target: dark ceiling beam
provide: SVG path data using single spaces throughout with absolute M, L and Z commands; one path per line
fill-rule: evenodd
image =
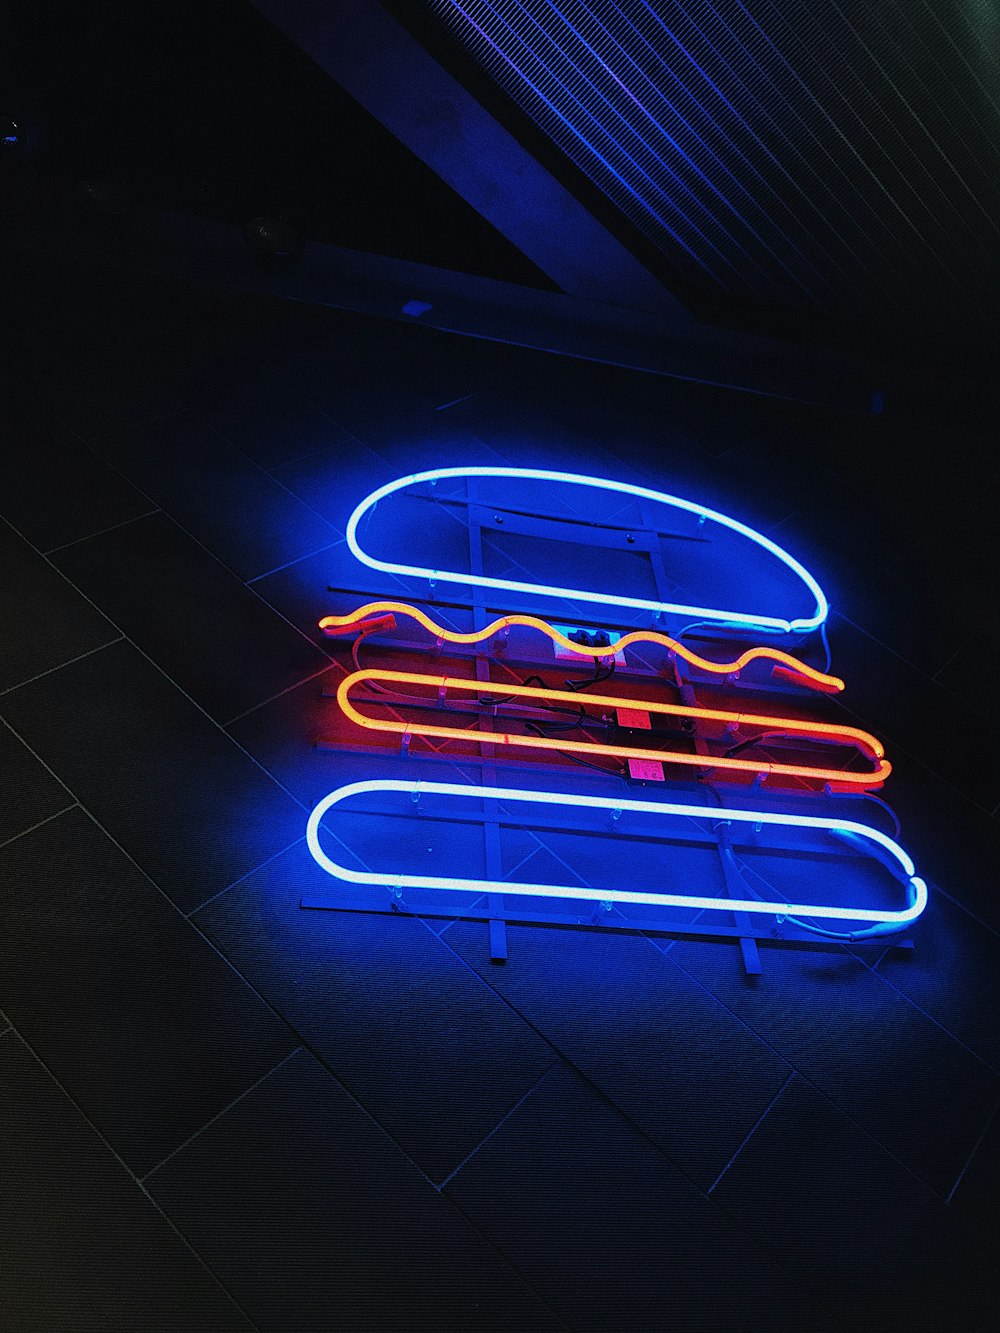
M 312 242 L 294 263 L 273 265 L 252 257 L 238 226 L 208 218 L 187 217 L 137 205 L 112 216 L 82 199 L 79 190 L 44 177 L 29 176 L 5 180 L 4 209 L 0 210 L 0 250 L 15 267 L 22 251 L 202 284 L 228 286 L 285 299 L 422 325 L 428 329 L 494 341 L 732 390 L 855 412 L 869 412 L 875 387 L 886 390 L 894 407 L 905 400 L 877 367 L 824 352 L 698 324 L 676 326 L 654 313 Z M 0 321 L 0 352 L 8 329 Z
M 254 0 L 255 7 L 561 288 L 568 295 L 655 312 L 679 327 L 693 323 L 693 315 L 454 79 L 374 0 Z M 433 218 L 414 218 L 414 226 L 433 226 Z
M 202 284 L 236 287 L 274 297 L 422 325 L 433 330 L 484 339 L 754 395 L 787 399 L 821 410 L 855 414 L 882 413 L 916 422 L 923 433 L 932 424 L 995 436 L 1000 388 L 989 353 L 942 365 L 939 355 L 892 357 L 891 349 L 854 355 L 698 324 L 676 327 L 660 315 L 328 245 L 308 244 L 295 265 L 275 267 L 253 260 L 238 226 L 216 220 L 183 216 L 137 205 L 112 217 L 81 197 L 79 189 L 33 173 L 6 177 L 0 220 L 0 250 L 14 269 L 22 252 L 50 255 L 54 261 L 106 266 Z M 0 362 L 6 353 L 16 365 L 17 321 L 0 321 Z

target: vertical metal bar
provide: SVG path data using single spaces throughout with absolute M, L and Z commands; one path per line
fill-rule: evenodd
M 484 801 L 484 841 L 487 878 L 496 881 L 502 880 L 502 863 L 496 805 L 494 800 Z M 506 926 L 504 918 L 504 898 L 502 893 L 490 893 L 487 898 L 491 914 L 489 920 L 490 957 L 493 963 L 505 962 L 508 956 Z M 470 571 L 480 577 L 483 573 L 482 528 L 473 516 L 473 503 L 476 498 L 476 478 L 469 478 L 467 484 L 469 503 L 469 531 Z M 496 785 L 497 776 L 494 764 L 495 746 L 483 740 L 481 747 L 484 762 L 482 772 L 484 785 Z M 478 631 L 487 624 L 484 588 L 474 585 L 472 606 L 474 627 Z M 488 661 L 483 651 L 477 650 L 475 655 L 476 675 L 479 681 L 491 684 Z M 492 720 L 481 715 L 479 721 L 480 730 L 487 733 L 492 731 Z
M 718 829 L 718 844 L 727 890 L 731 897 L 743 896 L 746 891 L 740 879 L 731 845 L 728 828 L 724 825 Z M 748 975 L 759 975 L 763 972 L 756 940 L 748 935 L 739 937 L 745 970 Z M 744 912 L 733 912 L 734 920 L 738 930 L 752 931 L 749 914 Z
M 739 938 L 744 967 L 747 975 L 761 975 L 762 967 L 756 941 L 753 937 L 749 914 L 735 911 L 734 918 L 737 928 L 747 931 L 746 935 Z M 720 831 L 718 848 L 727 890 L 730 896 L 741 897 L 740 885 L 727 832 L 723 827 Z M 658 600 L 668 601 L 668 590 L 665 570 L 659 549 L 655 546 L 649 554 Z M 697 701 L 694 689 L 690 682 L 684 680 L 682 663 L 678 657 L 674 664 L 682 702 L 688 707 L 697 707 Z M 640 510 L 644 525 L 655 531 L 655 524 L 650 519 L 647 502 L 640 501 Z M 709 753 L 704 740 L 695 739 L 694 744 L 697 752 L 703 754 Z
M 744 967 L 747 975 L 759 975 L 763 973 L 756 941 L 753 937 L 749 914 L 742 912 L 734 912 L 733 917 L 738 928 L 748 933 L 740 938 L 740 943 Z M 740 883 L 726 829 L 719 830 L 718 848 L 727 890 L 731 896 L 742 896 Z M 695 693 L 690 683 L 683 681 L 680 660 L 675 661 L 682 703 L 693 708 L 697 704 Z M 695 748 L 698 753 L 707 753 L 707 744 L 702 740 L 694 739 Z
M 655 543 L 647 554 L 652 569 L 658 601 L 665 602 L 669 600 L 668 582 L 661 552 Z M 648 514 L 648 503 L 643 500 L 640 504 L 640 510 L 644 524 L 655 533 L 655 524 L 650 521 Z

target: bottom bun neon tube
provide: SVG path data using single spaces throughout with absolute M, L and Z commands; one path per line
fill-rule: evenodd
M 912 859 L 892 838 L 878 830 L 851 821 L 753 810 L 717 809 L 701 805 L 623 799 L 501 787 L 434 782 L 373 779 L 340 786 L 321 800 L 309 816 L 306 833 L 309 850 L 318 864 L 330 875 L 352 884 L 394 887 L 405 883 L 408 887 L 480 893 L 486 891 L 550 898 L 568 898 L 808 918 L 885 923 L 901 927 L 919 918 L 927 903 L 927 886 L 916 874 Z M 392 873 L 352 870 L 332 860 L 319 844 L 319 825 L 326 814 L 348 798 L 373 792 L 442 795 L 481 801 L 494 800 L 656 815 L 673 815 L 711 820 L 715 823 L 763 825 L 821 830 L 871 842 L 876 859 L 890 866 L 904 888 L 908 905 L 897 911 L 819 903 L 768 901 L 670 893 L 628 888 L 616 883 L 601 888 L 407 874 L 404 868 Z

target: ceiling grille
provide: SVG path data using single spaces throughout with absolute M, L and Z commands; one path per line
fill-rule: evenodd
M 714 289 L 730 296 L 865 318 L 910 312 L 951 320 L 970 317 L 990 323 L 1000 287 L 1000 5 L 994 0 L 843 0 L 682 0 L 421 0 L 501 88 L 689 287 Z

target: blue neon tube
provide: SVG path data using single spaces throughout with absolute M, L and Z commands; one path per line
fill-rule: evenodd
M 655 612 L 680 614 L 691 619 L 772 632 L 799 633 L 817 629 L 826 619 L 830 608 L 821 587 L 803 566 L 773 541 L 746 525 L 708 507 L 645 487 L 579 474 L 539 469 L 471 466 L 432 469 L 396 479 L 374 490 L 357 505 L 347 522 L 346 539 L 352 554 L 367 567 L 392 574 L 495 589 Z M 360 545 L 357 533 L 360 521 L 381 499 L 414 485 L 446 479 L 468 477 L 516 478 L 585 486 L 669 505 L 720 524 L 756 543 L 786 565 L 801 580 L 816 602 L 813 614 L 790 620 L 723 609 L 666 602 L 500 578 L 385 561 L 369 554 Z
M 336 878 L 354 884 L 478 892 L 488 891 L 540 897 L 582 899 L 767 915 L 885 923 L 901 927 L 919 918 L 927 903 L 926 881 L 916 876 L 912 859 L 892 838 L 878 830 L 851 821 L 753 810 L 717 809 L 701 805 L 669 803 L 451 783 L 376 779 L 354 782 L 335 789 L 315 805 L 307 824 L 307 843 L 312 856 L 325 871 Z M 422 793 L 486 800 L 498 800 L 660 815 L 674 815 L 723 822 L 825 830 L 874 843 L 898 869 L 896 873 L 905 886 L 909 905 L 900 911 L 846 907 L 818 903 L 766 902 L 756 898 L 740 899 L 625 889 L 615 885 L 600 888 L 352 870 L 332 860 L 319 845 L 319 823 L 331 809 L 353 796 L 371 792 L 398 792 L 417 797 Z

